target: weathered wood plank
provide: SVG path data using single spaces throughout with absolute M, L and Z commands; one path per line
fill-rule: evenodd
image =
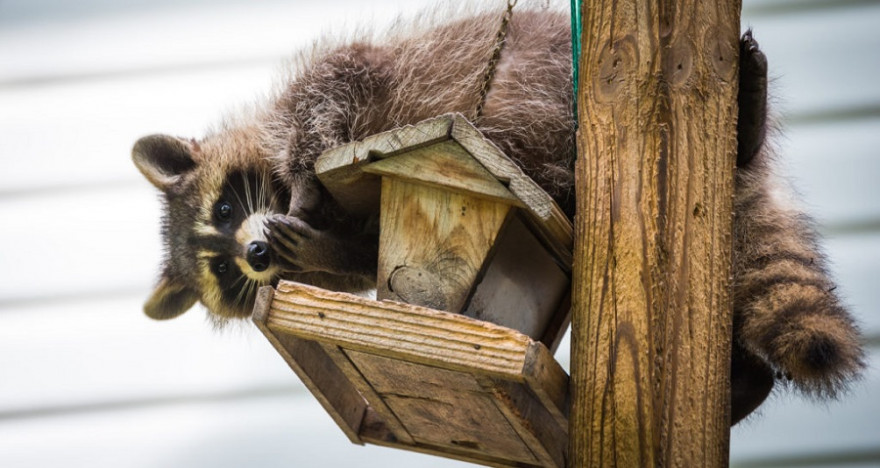
M 272 287 L 264 287 L 259 290 L 252 320 L 311 392 L 346 435 L 352 443 L 363 444 L 358 434 L 367 408 L 366 401 L 335 364 L 318 343 L 298 339 L 290 335 L 274 333 L 268 326 L 268 315 L 274 294 Z
M 415 125 L 405 126 L 392 131 L 370 136 L 362 140 L 330 149 L 323 153 L 315 162 L 315 172 L 322 183 L 339 203 L 353 213 L 360 215 L 368 215 L 378 211 L 379 201 L 379 176 L 364 172 L 364 167 L 372 162 L 396 155 L 402 149 L 411 150 L 448 140 L 452 117 L 445 116 Z
M 485 389 L 494 396 L 493 401 L 500 412 L 505 415 L 508 420 L 515 421 L 529 421 L 528 425 L 514 425 L 513 428 L 519 437 L 530 450 L 541 466 L 548 467 L 562 467 L 566 466 L 568 442 L 567 420 L 562 422 L 554 418 L 546 405 L 524 386 L 501 380 L 485 378 L 478 378 Z
M 582 119 L 578 139 L 578 207 L 572 343 L 572 458 L 574 466 L 726 466 L 728 462 L 729 414 L 729 359 L 732 311 L 729 290 L 736 109 L 739 2 L 619 2 L 596 0 L 583 3 L 583 27 L 578 106 Z
M 571 265 L 571 253 L 573 238 L 573 228 L 571 223 L 553 199 L 477 129 L 461 115 L 455 114 L 450 135 L 459 143 L 492 174 L 500 180 L 505 182 L 507 187 L 526 205 L 526 209 L 537 222 L 533 223 L 536 230 L 540 232 L 542 239 L 558 257 L 563 265 Z
M 483 389 L 474 378 L 473 374 L 464 372 L 434 367 L 430 373 L 423 373 L 426 366 L 414 363 L 358 351 L 348 350 L 346 353 L 362 374 L 367 377 L 374 391 L 379 394 L 389 394 L 394 393 L 411 396 L 422 395 L 428 395 L 442 387 L 451 387 L 462 393 L 482 393 Z
M 572 224 L 551 197 L 545 192 L 514 163 L 477 129 L 460 114 L 449 114 L 372 136 L 326 151 L 317 161 L 315 166 L 318 177 L 335 199 L 350 211 L 361 214 L 369 214 L 378 211 L 379 178 L 367 171 L 368 164 L 399 155 L 404 148 L 408 152 L 445 141 L 455 141 L 507 188 L 523 204 L 531 219 L 532 227 L 547 246 L 560 260 L 561 265 L 571 266 Z
M 520 216 L 511 216 L 494 247 L 488 264 L 480 274 L 481 279 L 476 286 L 463 314 L 472 317 L 514 329 L 544 343 L 548 348 L 553 349 L 563 334 L 555 322 L 565 321 L 568 314 L 568 296 L 570 289 L 570 280 L 566 270 L 559 266 L 523 222 Z
M 386 158 L 363 167 L 364 172 L 381 176 L 390 176 L 394 178 L 459 192 L 472 196 L 514 205 L 523 206 L 522 202 L 516 197 L 454 141 L 448 140 L 410 150 L 401 155 Z
M 312 340 L 318 339 L 350 349 L 363 351 L 453 370 L 469 370 L 478 369 L 490 375 L 519 380 L 526 359 L 525 346 L 530 340 L 525 336 L 507 328 L 459 315 L 392 301 L 376 301 L 350 294 L 330 291 L 291 282 L 280 282 L 266 324 L 270 330 Z
M 461 312 L 480 271 L 510 210 L 510 205 L 390 178 L 384 178 L 382 184 L 383 209 L 380 214 L 381 233 L 379 251 L 377 298 L 396 300 L 451 312 Z
M 366 404 L 356 433 L 360 441 L 413 450 L 497 466 L 564 466 L 566 448 L 568 379 L 546 347 L 513 330 L 458 315 L 391 301 L 377 301 L 354 295 L 329 291 L 289 282 L 281 282 L 267 311 L 258 312 L 256 321 L 274 336 L 286 336 L 299 342 L 315 344 L 336 371 L 334 377 L 345 380 L 343 387 L 354 387 Z M 327 393 L 326 389 L 311 382 L 309 388 Z M 341 401 L 325 398 L 332 403 Z
M 382 400 L 404 424 L 416 443 L 444 450 L 450 449 L 463 452 L 510 458 L 527 463 L 536 463 L 535 459 L 518 434 L 516 424 L 512 424 L 493 402 L 493 394 L 478 385 L 473 374 L 410 363 L 368 353 L 348 351 L 349 356 L 358 369 L 373 386 Z
M 451 137 L 460 144 L 495 177 L 507 185 L 514 194 L 519 198 L 542 220 L 548 219 L 552 216 L 554 200 L 530 178 L 496 146 L 465 118 L 459 114 L 455 114 L 450 132 Z
M 384 436 L 392 435 L 394 440 L 409 444 L 415 443 L 400 421 L 373 388 L 372 382 L 363 375 L 358 367 L 352 362 L 348 353 L 337 346 L 332 344 L 315 342 L 324 349 L 327 354 L 333 361 L 348 381 L 356 390 L 361 397 L 366 401 L 369 411 L 375 413 L 375 419 L 380 422 L 390 434 Z
M 547 348 L 536 343 L 532 343 L 529 347 L 523 374 L 530 388 L 555 420 L 567 431 L 569 418 L 570 394 L 569 377 L 559 365 Z

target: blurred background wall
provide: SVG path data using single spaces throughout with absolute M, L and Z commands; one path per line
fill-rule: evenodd
M 224 112 L 252 101 L 271 86 L 282 59 L 323 32 L 342 29 L 351 24 L 387 24 L 396 14 L 412 14 L 433 3 L 429 0 L 325 1 L 163 0 L 0 0 L 0 467 L 233 467 L 248 466 L 365 467 L 460 466 L 464 464 L 395 450 L 352 445 L 249 322 L 215 333 L 199 310 L 162 324 L 143 317 L 140 306 L 151 290 L 160 259 L 158 196 L 130 163 L 130 146 L 141 135 L 158 132 L 197 137 Z M 769 59 L 775 82 L 776 109 L 787 129 L 778 142 L 786 171 L 819 221 L 841 290 L 864 325 L 871 358 L 867 378 L 842 402 L 816 405 L 785 392 L 776 394 L 760 415 L 733 429 L 731 455 L 734 466 L 878 466 L 880 459 L 880 187 L 880 2 L 861 0 L 745 0 L 742 27 L 753 27 Z M 557 358 L 568 364 L 566 342 Z

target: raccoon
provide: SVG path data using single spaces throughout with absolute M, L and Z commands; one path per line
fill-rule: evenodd
M 145 177 L 164 193 L 165 216 L 161 226 L 167 252 L 159 283 L 144 307 L 147 315 L 158 320 L 176 317 L 200 301 L 217 321 L 250 315 L 257 287 L 285 278 L 330 289 L 355 292 L 374 287 L 377 259 L 377 220 L 359 219 L 342 210 L 315 179 L 314 161 L 326 149 L 452 111 L 470 115 L 483 100 L 480 87 L 494 46 L 499 14 L 483 12 L 440 24 L 417 24 L 376 41 L 324 42 L 301 54 L 292 74 L 261 109 L 246 118 L 228 121 L 198 141 L 159 135 L 144 137 L 134 145 L 133 160 Z M 732 424 L 747 416 L 765 399 L 777 381 L 789 381 L 809 395 L 833 398 L 864 366 L 858 330 L 836 294 L 809 217 L 781 200 L 772 170 L 772 155 L 767 145 L 767 61 L 750 32 L 742 37 L 741 50 L 733 276 L 735 318 L 731 376 Z M 574 214 L 573 184 L 574 124 L 572 115 L 570 23 L 566 13 L 523 10 L 515 12 L 481 115 L 474 118 L 476 126 L 555 199 L 570 217 Z

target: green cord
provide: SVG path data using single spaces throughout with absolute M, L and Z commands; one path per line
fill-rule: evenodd
M 578 81 L 579 68 L 578 66 L 581 44 L 581 31 L 582 27 L 580 15 L 581 13 L 581 0 L 571 0 L 571 24 L 572 44 L 573 98 L 573 114 L 575 121 L 575 125 L 577 125 L 578 114 L 577 109 Z

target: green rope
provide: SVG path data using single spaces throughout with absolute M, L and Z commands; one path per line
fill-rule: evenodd
M 581 45 L 581 32 L 582 28 L 581 17 L 581 0 L 571 0 L 571 23 L 572 45 L 572 59 L 573 81 L 573 114 L 575 121 L 575 125 L 577 125 L 578 114 L 577 103 L 579 69 L 578 65 Z

